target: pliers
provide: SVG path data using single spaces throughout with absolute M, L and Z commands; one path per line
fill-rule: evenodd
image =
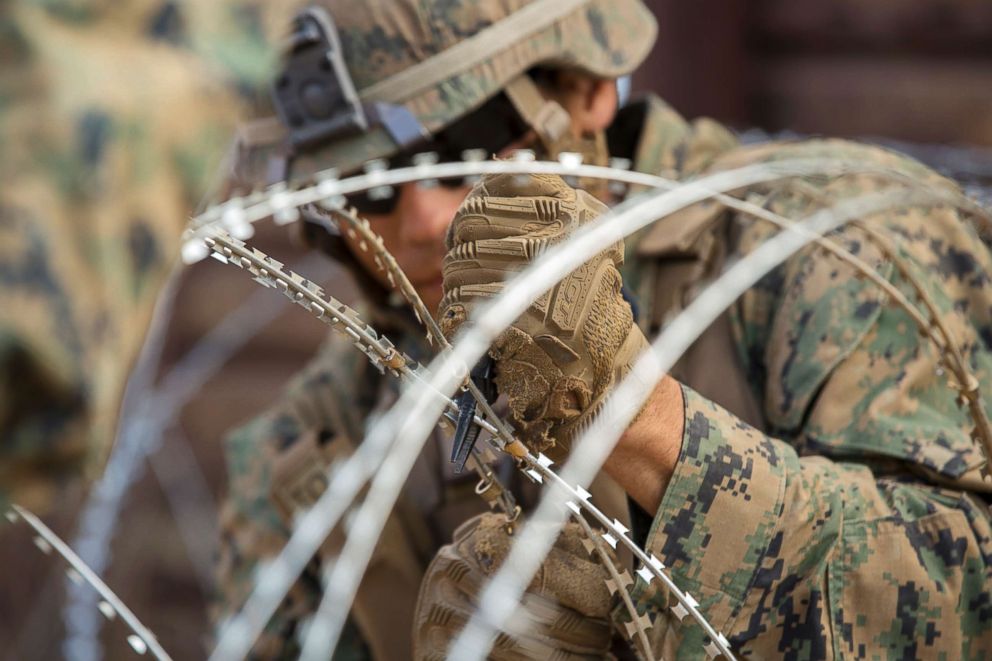
M 456 474 L 462 472 L 469 456 L 477 441 L 481 428 L 473 422 L 477 409 L 477 402 L 472 392 L 466 389 L 456 399 L 459 411 L 450 461 L 455 464 L 454 470 Z M 482 393 L 490 404 L 494 402 L 498 395 L 496 385 L 493 379 L 494 371 L 494 362 L 490 356 L 486 355 L 472 370 L 469 377 Z

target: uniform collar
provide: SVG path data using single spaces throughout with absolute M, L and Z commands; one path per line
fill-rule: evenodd
M 681 179 L 700 172 L 710 165 L 717 157 L 738 146 L 739 142 L 733 134 L 719 123 L 707 118 L 687 121 L 668 104 L 655 95 L 647 95 L 619 109 L 614 123 L 606 130 L 611 156 L 629 159 L 634 170 L 673 179 Z

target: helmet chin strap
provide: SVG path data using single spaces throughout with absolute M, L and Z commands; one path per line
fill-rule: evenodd
M 589 132 L 577 136 L 573 133 L 571 116 L 558 102 L 545 98 L 537 85 L 529 75 L 523 73 L 511 81 L 503 90 L 521 117 L 539 138 L 543 151 L 537 156 L 556 161 L 563 152 L 579 153 L 586 164 L 607 166 L 610 160 L 604 130 Z M 601 179 L 580 178 L 577 185 L 604 202 L 609 200 L 608 181 Z
M 528 74 L 522 73 L 507 84 L 503 91 L 509 99 L 522 119 L 536 134 L 547 150 L 571 133 L 571 118 L 567 111 L 556 101 L 547 99 L 542 95 L 538 86 Z

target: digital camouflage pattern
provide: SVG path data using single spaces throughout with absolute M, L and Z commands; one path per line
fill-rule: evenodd
M 789 260 L 744 295 L 731 311 L 731 328 L 743 375 L 761 406 L 759 430 L 693 390 L 685 388 L 685 429 L 681 457 L 647 538 L 647 547 L 671 568 L 676 583 L 698 597 L 710 622 L 727 636 L 739 654 L 763 658 L 987 658 L 992 652 L 990 485 L 980 480 L 981 453 L 969 436 L 974 425 L 940 365 L 940 350 L 920 334 L 908 315 L 840 259 L 811 246 Z M 871 265 L 915 302 L 913 289 L 861 226 L 873 227 L 886 235 L 934 301 L 985 392 L 992 391 L 992 260 L 985 240 L 987 222 L 946 206 L 902 208 L 864 219 L 832 234 L 831 238 Z M 838 200 L 907 184 L 865 174 L 754 187 L 741 195 L 789 218 L 801 218 Z M 953 186 L 909 159 L 874 148 L 836 140 L 740 148 L 717 160 L 711 169 L 789 158 L 839 158 L 897 168 L 922 183 Z M 773 225 L 709 206 L 710 227 L 697 238 L 695 259 L 703 263 L 723 247 L 730 255 L 746 253 L 778 231 Z M 689 624 L 675 629 L 661 616 L 652 632 L 655 647 L 668 658 L 696 658 L 701 632 Z M 667 604 L 667 595 L 639 586 L 645 607 L 658 610 Z M 733 369 L 712 364 L 709 369 L 728 373 Z
M 86 469 L 98 470 L 111 444 L 124 383 L 145 334 L 156 297 L 174 260 L 183 226 L 213 180 L 242 102 L 236 89 L 249 89 L 268 76 L 271 60 L 263 29 L 273 11 L 251 1 L 214 2 L 209 10 L 184 3 L 149 0 L 125 3 L 55 1 L 3 3 L 0 9 L 0 49 L 4 59 L 0 89 L 0 297 L 0 504 L 13 499 L 36 511 L 46 511 L 59 488 Z M 199 52 L 194 42 L 211 44 L 210 53 Z
M 708 337 L 730 356 L 695 351 L 673 371 L 685 382 L 686 428 L 679 465 L 647 537 L 647 548 L 670 566 L 677 583 L 700 599 L 705 614 L 742 654 L 762 658 L 981 658 L 991 653 L 988 556 L 991 550 L 985 487 L 976 479 L 980 457 L 967 435 L 971 424 L 937 367 L 937 349 L 918 335 L 915 325 L 840 261 L 810 247 L 750 290 Z M 284 543 L 289 525 L 274 493 L 274 465 L 315 430 L 328 439 L 361 433 L 343 420 L 326 429 L 309 417 L 320 406 L 294 404 L 309 388 L 294 388 L 272 411 L 233 436 L 227 445 L 232 489 L 225 510 L 219 617 L 232 613 L 250 591 L 256 565 Z M 640 326 L 651 335 L 735 254 L 747 252 L 776 229 L 708 203 L 693 207 L 627 242 L 624 283 L 635 292 Z M 657 99 L 624 109 L 608 133 L 612 154 L 633 159 L 635 169 L 680 178 L 760 160 L 817 156 L 895 165 L 910 176 L 936 183 L 938 177 L 918 164 L 881 150 L 832 140 L 741 149 L 728 131 L 707 119 L 688 123 Z M 948 208 L 899 210 L 866 220 L 892 237 L 934 295 L 982 386 L 989 387 L 989 256 L 972 223 Z M 337 19 L 346 58 L 361 93 L 433 52 L 465 38 L 492 21 L 461 21 L 481 4 L 455 1 L 442 12 L 401 10 L 396 3 L 365 3 Z M 793 219 L 834 202 L 894 184 L 866 176 L 756 187 L 740 194 Z M 393 386 L 379 383 L 370 397 L 364 387 L 376 381 L 358 353 L 344 344 L 305 378 L 336 386 L 347 419 L 363 419 Z M 298 629 L 319 598 L 317 561 L 273 619 L 256 651 L 261 658 L 288 658 L 298 653 Z M 673 626 L 662 613 L 668 596 L 642 584 L 637 591 L 642 608 L 656 615 L 650 634 L 657 650 L 670 658 L 699 658 L 702 633 L 690 623 Z M 483 76 L 429 90 L 422 107 L 410 101 L 414 113 L 466 111 L 501 87 Z M 835 238 L 909 294 L 905 281 L 857 226 L 837 232 Z M 393 145 L 379 133 L 335 145 L 336 153 L 352 162 L 387 154 Z M 402 524 L 430 522 L 431 500 L 409 489 L 404 501 L 422 503 Z M 355 643 L 360 627 L 352 626 L 341 657 L 368 658 L 369 646 Z M 582 43 L 602 47 L 593 13 L 579 14 L 593 31 Z M 446 116 L 417 115 L 431 128 L 444 124 Z M 310 162 L 311 171 L 330 162 Z
M 317 488 L 301 498 L 286 498 L 278 483 L 297 448 L 315 437 L 324 439 L 325 451 L 340 443 L 358 442 L 364 435 L 366 419 L 383 411 L 395 398 L 399 382 L 380 375 L 348 339 L 331 334 L 323 350 L 268 412 L 230 435 L 224 442 L 230 488 L 222 509 L 218 593 L 212 615 L 218 625 L 237 611 L 251 592 L 259 563 L 274 556 L 288 539 L 292 520 L 284 503 L 293 499 L 298 510 L 314 501 L 324 486 L 320 477 Z M 420 567 L 424 571 L 436 551 L 450 540 L 457 526 L 486 507 L 473 492 L 475 478 L 453 475 L 447 459 L 451 452 L 450 438 L 436 437 L 420 457 L 397 508 Z M 633 159 L 635 169 L 661 168 L 669 175 L 686 162 L 702 168 L 735 142 L 730 133 L 707 119 L 688 123 L 662 102 L 653 98 L 626 108 L 611 131 L 611 152 Z M 301 623 L 312 614 L 320 597 L 321 558 L 316 558 L 268 624 L 251 657 L 261 659 L 294 659 L 299 655 Z M 394 307 L 380 294 L 370 293 L 358 308 L 359 313 L 407 354 L 419 361 L 431 354 L 421 328 L 410 315 Z M 354 610 L 336 659 L 376 659 L 369 643 L 362 642 L 363 629 Z M 594 483 L 591 493 L 598 506 L 625 521 L 626 501 L 616 502 L 617 490 Z M 366 597 L 378 606 L 418 596 L 406 580 L 395 581 L 387 601 L 365 595 L 365 585 L 359 591 L 359 603 Z M 511 486 L 521 504 L 533 503 L 535 487 L 516 476 Z M 634 281 L 633 267 L 646 263 L 629 250 L 624 278 Z M 329 465 L 327 456 L 299 464 L 318 467 L 299 471 L 298 475 L 311 474 Z M 377 622 L 397 631 L 394 619 Z M 650 316 L 649 306 L 642 306 L 642 314 Z M 378 554 L 389 544 L 380 542 Z M 304 477 L 293 482 L 308 483 Z
M 283 397 L 266 413 L 229 436 L 225 442 L 230 491 L 222 509 L 218 593 L 212 615 L 219 624 L 241 607 L 253 588 L 258 563 L 277 554 L 289 538 L 294 515 L 313 504 L 326 487 L 326 470 L 334 457 L 349 453 L 363 437 L 367 419 L 384 413 L 398 396 L 399 381 L 379 373 L 345 336 L 332 334 L 312 364 L 289 385 Z M 414 608 L 423 573 L 438 547 L 449 541 L 455 529 L 467 519 L 489 508 L 474 492 L 477 478 L 472 472 L 455 476 L 447 459 L 451 451 L 451 436 L 437 431 L 418 460 L 363 580 L 343 643 L 336 652 L 336 659 L 408 659 L 412 652 L 411 634 Z M 344 535 L 336 529 L 270 622 L 252 652 L 252 659 L 294 659 L 299 656 L 301 622 L 313 614 L 321 595 L 319 576 L 325 558 L 338 552 Z M 417 360 L 430 356 L 422 330 L 410 314 L 379 300 L 377 307 L 364 302 L 358 309 L 363 318 L 396 343 L 397 349 Z M 517 479 L 508 483 L 523 500 L 534 494 Z
M 428 132 L 434 133 L 473 110 L 504 88 L 508 82 L 538 63 L 575 68 L 599 76 L 613 78 L 631 73 L 649 53 L 656 31 L 655 18 L 640 0 L 590 0 L 579 3 L 559 20 L 531 34 L 523 33 L 527 24 L 494 37 L 492 29 L 538 0 L 323 0 L 313 5 L 328 8 L 339 33 L 344 59 L 361 101 L 400 105 L 408 109 Z M 333 167 L 344 173 L 356 169 L 366 161 L 390 156 L 398 149 L 383 129 L 375 129 L 368 133 L 335 139 L 322 148 L 295 155 L 291 176 L 305 178 L 319 170 Z M 453 66 L 434 83 L 431 77 L 435 72 L 414 68 L 437 64 L 437 57 L 473 39 L 482 50 L 454 58 Z M 397 73 L 414 79 L 398 85 Z M 491 37 L 492 48 L 478 42 Z

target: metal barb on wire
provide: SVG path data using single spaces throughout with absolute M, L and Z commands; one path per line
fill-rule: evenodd
M 300 302 L 295 295 L 290 296 L 289 288 L 293 284 L 318 294 L 306 285 L 298 275 L 283 273 L 281 265 L 266 257 L 259 250 L 251 250 L 250 256 L 253 260 L 255 268 L 252 272 L 258 277 L 260 274 L 259 267 L 263 267 L 265 271 L 265 278 L 286 283 L 285 293 L 293 300 Z M 239 262 L 236 258 L 249 257 L 247 246 L 240 245 L 240 242 L 220 234 L 216 234 L 208 244 L 216 253 L 222 256 L 225 263 L 233 263 L 244 268 L 248 268 L 243 262 Z M 490 469 L 478 459 L 478 453 L 472 452 L 471 456 L 475 459 L 476 467 L 483 479 L 481 483 L 491 488 L 497 479 Z M 519 511 L 508 492 L 500 485 L 499 490 L 503 497 L 503 509 L 510 522 L 514 521 Z M 365 332 L 359 334 L 369 340 L 369 346 L 360 348 L 366 355 L 370 355 L 371 345 L 375 340 L 382 341 L 378 334 L 366 327 Z M 602 559 L 613 576 L 620 576 L 620 571 L 613 564 L 608 555 L 603 555 Z M 370 244 L 379 246 L 385 257 L 395 264 L 395 262 L 382 245 L 370 236 Z M 638 621 L 637 614 L 630 599 L 629 593 L 623 597 L 629 603 L 631 616 L 634 621 Z M 356 315 L 348 318 L 354 322 L 351 326 L 353 330 L 363 325 Z M 550 462 L 539 461 L 545 467 L 550 466 Z M 447 343 L 438 331 L 437 336 L 441 341 Z M 644 637 L 643 628 L 635 627 Z M 415 301 L 419 303 L 420 299 L 414 291 Z M 380 348 L 376 352 L 382 354 L 385 348 Z M 332 304 L 339 313 L 341 308 Z M 473 425 L 474 429 L 480 429 L 480 425 Z M 402 281 L 406 279 L 400 270 Z M 468 447 L 465 452 L 471 451 L 473 447 Z M 487 399 L 491 398 L 488 393 L 484 395 Z M 635 635 L 632 628 L 631 635 Z M 408 360 L 407 366 L 411 365 Z
M 160 661 L 171 661 L 171 658 L 161 646 L 155 637 L 105 583 L 81 560 L 77 554 L 39 519 L 27 510 L 16 505 L 11 505 L 11 511 L 6 514 L 10 521 L 22 520 L 37 533 L 36 543 L 44 552 L 49 553 L 54 550 L 69 564 L 70 568 L 67 573 L 71 581 L 88 583 L 101 597 L 98 607 L 103 615 L 109 619 L 120 617 L 132 632 L 127 638 L 129 645 L 139 655 L 149 652 Z
M 508 325 L 535 299 L 555 282 L 591 256 L 602 244 L 644 226 L 652 220 L 724 191 L 760 182 L 831 171 L 838 169 L 838 162 L 814 161 L 790 161 L 752 166 L 708 176 L 661 195 L 647 196 L 630 204 L 626 212 L 627 223 L 622 231 L 616 226 L 625 214 L 605 214 L 554 249 L 556 259 L 549 257 L 527 269 L 532 279 L 521 273 L 498 298 L 486 306 L 487 314 L 478 314 L 486 323 L 463 332 L 459 344 L 434 361 L 442 363 L 433 370 L 432 386 L 448 394 L 464 379 L 451 369 L 452 364 L 475 363 L 497 334 Z M 386 444 L 397 428 L 404 428 L 406 439 L 384 458 L 356 518 L 360 524 L 353 528 L 340 555 L 329 576 L 324 596 L 315 619 L 321 626 L 312 627 L 304 648 L 304 659 L 315 659 L 324 657 L 335 645 L 372 549 L 405 479 L 426 438 L 429 423 L 440 411 L 420 395 L 405 391 L 394 406 L 390 416 L 385 416 L 369 429 L 365 441 Z M 713 630 L 697 610 L 689 606 L 689 611 L 706 630 Z M 620 535 L 636 556 L 643 553 L 628 537 Z M 580 245 L 589 252 L 565 250 Z M 556 276 L 536 277 L 543 270 Z M 396 418 L 404 421 L 390 430 Z M 498 306 L 512 298 L 513 305 Z M 544 553 L 534 556 L 538 563 Z M 527 292 L 514 291 L 514 286 Z
M 617 595 L 631 619 L 624 628 L 624 632 L 631 641 L 638 647 L 641 657 L 647 661 L 654 661 L 654 655 L 647 636 L 647 630 L 652 624 L 646 616 L 640 616 L 632 598 L 630 590 L 634 587 L 634 581 L 626 570 L 619 570 L 609 552 L 604 546 L 602 541 L 585 518 L 577 511 L 573 510 L 572 519 L 578 523 L 587 537 L 586 549 L 590 554 L 598 557 L 610 576 L 607 586 L 611 593 Z
M 798 225 L 806 232 L 793 229 L 782 232 L 736 263 L 715 282 L 706 288 L 663 332 L 653 344 L 653 351 L 643 354 L 629 375 L 613 391 L 599 416 L 581 436 L 561 474 L 566 492 L 570 494 L 572 482 L 585 483 L 594 476 L 610 451 L 658 381 L 706 327 L 761 277 L 810 242 L 812 238 L 856 217 L 877 212 L 893 206 L 928 203 L 947 198 L 936 192 L 899 191 L 895 194 L 865 196 L 815 214 Z M 521 541 L 484 591 L 481 606 L 451 648 L 452 657 L 470 659 L 482 658 L 490 647 L 493 633 L 508 616 L 506 605 L 513 603 L 529 581 L 535 569 L 534 555 L 549 548 L 559 526 L 525 527 L 521 534 Z M 704 629 L 709 639 L 706 653 L 733 657 L 724 637 L 705 624 Z M 696 600 L 681 592 L 666 578 L 661 579 L 677 598 L 683 617 L 686 612 L 699 622 Z M 532 520 L 555 521 L 556 502 L 554 492 L 549 492 L 542 499 Z M 645 560 L 642 553 L 638 558 L 649 572 L 640 574 L 641 578 L 664 576 L 663 567 L 653 556 Z M 517 550 L 526 542 L 527 552 Z
M 796 162 L 782 162 L 769 166 L 765 166 L 763 174 L 756 179 L 768 181 L 775 179 L 820 172 L 824 173 L 831 172 L 838 174 L 843 171 L 877 171 L 879 168 L 866 168 L 864 165 L 838 162 L 825 162 L 821 160 L 814 163 L 808 163 L 806 168 L 802 167 Z M 461 360 L 463 364 L 474 361 L 480 354 L 474 354 L 475 358 L 471 357 L 475 351 L 481 352 L 488 343 L 479 338 L 475 338 L 470 342 L 463 337 L 466 347 L 454 347 L 451 355 L 437 361 L 439 365 L 433 370 L 434 377 L 424 373 L 425 378 L 430 381 L 435 388 L 446 389 L 455 387 L 458 377 L 454 376 L 458 370 L 452 371 L 448 366 Z M 404 425 L 416 420 L 418 412 L 422 414 L 431 409 L 420 409 L 426 405 L 426 400 L 418 399 L 412 395 L 408 402 L 405 398 L 406 392 L 394 410 L 395 415 L 386 417 L 371 428 L 366 440 L 375 439 L 380 447 L 389 447 L 390 440 L 387 436 L 391 433 L 390 428 L 394 429 L 401 426 L 400 420 L 405 420 Z M 701 623 L 705 623 L 705 619 L 700 615 L 692 598 L 677 591 L 673 592 L 680 602 L 679 607 L 682 611 L 687 612 Z M 478 335 L 499 333 L 500 326 L 505 320 L 501 317 L 497 319 L 488 319 L 483 332 L 479 331 Z M 664 188 L 675 185 L 671 183 L 656 177 L 647 177 L 652 181 L 632 181 L 637 184 Z M 578 503 L 587 503 L 588 493 L 581 486 L 577 486 L 573 491 Z M 662 570 L 651 562 L 654 558 L 645 558 L 650 572 L 664 581 Z M 525 462 L 536 475 L 541 475 L 542 468 L 539 462 L 531 457 L 529 463 L 525 456 Z M 634 547 L 635 555 L 640 550 L 621 532 L 618 539 Z M 720 193 L 713 194 L 712 185 L 706 196 L 724 200 Z M 415 433 L 411 428 L 407 429 L 411 437 L 420 437 L 420 429 L 418 425 Z M 741 176 L 737 178 L 738 187 L 747 185 L 746 177 Z M 689 204 L 694 201 L 685 194 L 681 196 L 683 204 Z M 732 197 L 725 201 L 731 207 L 740 202 Z M 722 635 L 717 634 L 711 638 L 718 643 L 725 640 Z M 654 200 L 646 199 L 640 203 L 641 208 L 646 206 Z M 511 321 L 519 311 L 515 312 L 506 311 Z M 613 525 L 611 521 L 600 521 L 608 528 Z M 403 410 L 408 417 L 404 418 L 395 409 Z M 665 215 L 656 211 L 650 215 L 654 217 Z M 630 209 L 631 218 L 635 217 L 634 209 Z M 526 305 L 526 302 L 514 301 L 518 305 Z M 428 397 L 435 397 L 437 393 L 425 394 Z M 290 547 L 295 542 L 295 532 L 294 537 L 290 542 Z M 347 610 L 348 605 L 344 602 L 343 607 Z M 433 175 L 439 174 L 435 171 L 429 172 Z M 627 227 L 626 232 L 634 231 Z M 563 270 L 568 271 L 569 267 L 565 266 Z M 520 164 L 513 164 L 516 168 Z M 413 404 L 418 401 L 423 403 Z M 701 182 L 695 182 L 699 186 Z M 519 297 L 520 292 L 516 292 Z M 436 380 L 438 376 L 441 380 Z M 642 557 L 643 552 L 639 552 Z M 280 598 L 277 594 L 276 599 Z

